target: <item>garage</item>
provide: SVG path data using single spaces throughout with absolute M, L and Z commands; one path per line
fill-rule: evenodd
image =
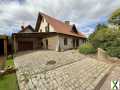
M 18 51 L 22 51 L 33 50 L 33 42 L 31 41 L 18 41 Z

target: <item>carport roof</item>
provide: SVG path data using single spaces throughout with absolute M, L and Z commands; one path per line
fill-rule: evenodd
M 39 32 L 35 32 L 31 33 L 15 33 L 11 36 L 20 37 L 27 37 L 31 38 L 36 37 L 43 38 L 56 35 L 65 35 L 69 36 L 74 37 L 74 36 L 61 33 L 55 32 L 43 32 L 37 33 Z M 78 38 L 86 39 L 87 38 L 79 37 L 75 37 Z
M 0 39 L 7 39 L 8 36 L 4 35 L 0 35 Z
M 30 38 L 34 37 L 38 37 L 43 38 L 48 36 L 52 36 L 58 34 L 55 32 L 42 32 L 40 33 L 34 32 L 32 33 L 14 33 L 13 36 L 18 37 L 32 37 Z

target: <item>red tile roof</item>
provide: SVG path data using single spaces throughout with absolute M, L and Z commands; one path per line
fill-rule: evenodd
M 79 37 L 86 38 L 83 34 L 76 29 L 77 31 L 77 33 L 76 33 L 72 31 L 73 27 L 74 26 L 76 25 L 68 25 L 61 21 L 49 16 L 45 14 L 40 12 L 39 15 L 40 17 L 40 15 L 46 19 L 48 23 L 52 26 L 57 33 L 60 33 L 69 35 Z M 76 28 L 76 27 L 75 26 L 75 28 Z

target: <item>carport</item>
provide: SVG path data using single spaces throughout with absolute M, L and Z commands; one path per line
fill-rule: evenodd
M 18 52 L 22 51 L 35 50 L 43 49 L 47 49 L 46 46 L 48 46 L 43 44 L 43 42 L 44 44 L 43 39 L 47 39 L 49 37 L 56 35 L 56 33 L 54 32 L 45 32 L 37 33 L 33 32 L 35 33 L 14 33 L 13 35 L 14 47 L 15 53 Z
M 7 56 L 7 47 L 8 37 L 4 35 L 0 35 L 0 56 Z

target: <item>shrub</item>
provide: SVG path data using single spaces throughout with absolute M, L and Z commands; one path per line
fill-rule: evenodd
M 107 51 L 109 55 L 113 57 L 117 57 L 120 58 L 120 47 L 111 47 L 107 48 Z
M 9 59 L 13 59 L 13 56 L 12 55 L 8 55 L 7 57 L 8 61 Z
M 96 49 L 94 48 L 92 44 L 88 43 L 84 43 L 86 44 L 81 45 L 79 49 L 79 52 L 85 54 L 91 54 L 96 53 Z

